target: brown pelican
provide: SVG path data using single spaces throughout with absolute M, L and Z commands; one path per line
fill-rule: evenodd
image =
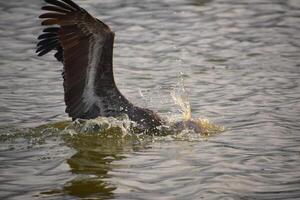
M 42 25 L 47 26 L 38 38 L 40 40 L 37 45 L 37 50 L 38 56 L 42 56 L 53 50 L 56 51 L 55 56 L 57 60 L 63 63 L 64 95 L 66 106 L 66 111 L 72 119 L 92 119 L 99 116 L 110 117 L 116 117 L 122 114 L 127 114 L 130 119 L 148 130 L 156 130 L 157 127 L 166 123 L 156 113 L 148 109 L 135 106 L 124 97 L 116 86 L 113 74 L 113 46 L 115 34 L 108 25 L 92 16 L 84 9 L 79 6 L 71 0 L 44 0 L 49 4 L 41 8 L 47 12 L 38 17 L 43 19 Z M 190 121 L 184 123 L 189 123 L 193 127 L 198 127 L 194 122 Z M 182 125 L 182 121 L 175 126 Z
M 154 129 L 164 123 L 163 120 L 155 113 L 151 110 L 135 106 L 126 99 L 117 88 L 114 80 L 113 71 L 113 53 L 114 33 L 108 25 L 90 15 L 87 11 L 80 7 L 71 0 L 44 0 L 49 4 L 41 8 L 47 12 L 39 16 L 43 19 L 42 25 L 51 26 L 44 29 L 42 34 L 37 38 L 40 40 L 37 45 L 37 50 L 38 56 L 42 56 L 53 50 L 56 51 L 55 56 L 58 61 L 62 62 L 64 66 L 62 75 L 64 80 L 64 97 L 66 105 L 66 111 L 71 118 L 91 119 L 100 116 L 110 116 L 115 117 L 121 114 L 127 114 L 130 120 L 134 121 L 148 129 Z

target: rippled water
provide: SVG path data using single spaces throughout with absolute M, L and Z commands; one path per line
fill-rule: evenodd
M 1 138 L 0 157 L 0 199 L 202 199 L 300 199 L 300 49 L 300 0 L 185 0 L 151 0 L 147 1 L 129 0 L 80 0 L 76 1 L 93 14 L 108 23 L 116 33 L 115 53 L 114 60 L 116 81 L 120 89 L 132 102 L 158 111 L 165 116 L 178 114 L 178 108 L 173 101 L 170 92 L 179 82 L 180 71 L 184 73 L 185 86 L 188 91 L 194 117 L 206 118 L 227 128 L 224 133 L 210 137 L 187 135 L 178 138 L 172 136 L 149 138 L 119 135 L 112 132 L 108 134 L 72 134 L 63 128 L 71 125 L 64 111 L 61 66 L 50 55 L 40 58 L 35 55 L 36 36 L 42 31 L 37 17 L 44 2 L 37 0 L 12 0 L 0 2 L 0 133 Z M 38 128 L 33 128 L 43 124 L 49 124 Z

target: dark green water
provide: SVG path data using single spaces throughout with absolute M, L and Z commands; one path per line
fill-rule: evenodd
M 208 137 L 193 134 L 159 137 L 149 137 L 122 134 L 118 128 L 101 134 L 93 130 L 93 125 L 82 129 L 69 124 L 64 108 L 61 67 L 50 55 L 40 58 L 35 55 L 36 38 L 41 31 L 37 17 L 41 12 L 42 0 L 11 0 L 0 1 L 0 199 L 152 199 L 300 199 L 300 193 L 300 10 L 300 1 L 296 0 L 197 0 L 151 0 L 147 1 L 129 0 L 77 0 L 76 2 L 111 26 L 116 33 L 114 68 L 118 88 L 137 105 L 149 107 L 166 117 L 181 116 L 169 93 L 180 83 L 179 73 L 184 72 L 185 87 L 188 92 L 194 118 L 206 118 L 215 123 L 227 127 L 224 133 Z

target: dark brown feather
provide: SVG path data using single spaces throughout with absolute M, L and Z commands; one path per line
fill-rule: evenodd
M 65 9 L 54 6 L 44 6 L 40 9 L 48 11 L 52 11 L 60 13 L 66 14 L 71 11 L 65 10 Z
M 58 38 L 58 35 L 55 33 L 43 33 L 45 34 L 41 34 L 38 38 L 40 41 L 40 39 L 51 38 Z
M 58 31 L 61 29 L 58 27 L 48 27 L 50 28 L 46 28 L 42 31 L 45 32 L 54 33 L 58 35 Z
M 60 8 L 62 8 L 69 11 L 74 11 L 77 9 L 75 9 L 70 6 L 66 5 L 66 4 L 61 2 L 57 0 L 46 0 L 44 1 L 50 4 L 54 5 Z
M 46 54 L 52 50 L 56 50 L 57 51 L 54 56 L 56 57 L 58 61 L 62 62 L 63 60 L 63 51 L 58 38 L 58 33 L 60 29 L 59 27 L 48 27 L 50 28 L 46 28 L 42 31 L 45 32 L 41 34 L 38 38 L 40 40 L 37 45 L 37 49 L 36 51 L 38 54 L 38 56 L 42 56 Z
M 44 18 L 53 18 L 60 19 L 64 17 L 66 15 L 63 14 L 55 13 L 51 12 L 53 13 L 45 13 L 39 16 L 39 18 L 43 19 Z
M 64 2 L 69 5 L 78 10 L 82 10 L 81 9 L 77 4 L 70 0 L 61 0 Z
M 42 46 L 48 46 L 54 44 L 54 43 L 59 44 L 59 43 L 58 39 L 43 39 L 45 40 L 40 40 L 42 41 L 38 42 L 37 47 Z
M 59 62 L 63 62 L 63 50 L 61 46 L 59 45 L 60 46 L 56 47 L 57 52 L 54 54 L 54 56 Z
M 43 21 L 42 21 L 41 25 L 55 25 L 60 24 L 58 22 L 60 21 L 57 19 L 48 19 Z
M 39 52 L 38 56 L 42 56 L 46 54 L 57 47 L 58 44 L 59 46 L 59 42 L 57 41 L 55 41 L 55 42 L 46 46 L 42 46 L 37 49 L 36 51 L 37 53 Z

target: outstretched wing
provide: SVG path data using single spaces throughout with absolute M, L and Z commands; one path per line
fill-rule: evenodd
M 66 111 L 72 118 L 93 118 L 102 115 L 108 115 L 103 112 L 113 111 L 114 108 L 109 108 L 112 103 L 108 101 L 115 101 L 121 98 L 126 100 L 116 88 L 113 75 L 112 59 L 114 34 L 107 25 L 92 16 L 86 11 L 70 0 L 44 0 L 49 4 L 41 9 L 50 11 L 39 16 L 43 19 L 42 24 L 47 26 L 58 25 L 58 27 L 50 27 L 45 29 L 43 34 L 39 37 L 40 40 L 37 51 L 40 56 L 45 54 L 52 50 L 58 50 L 55 55 L 58 60 L 63 62 L 64 66 L 64 72 L 63 70 Z

